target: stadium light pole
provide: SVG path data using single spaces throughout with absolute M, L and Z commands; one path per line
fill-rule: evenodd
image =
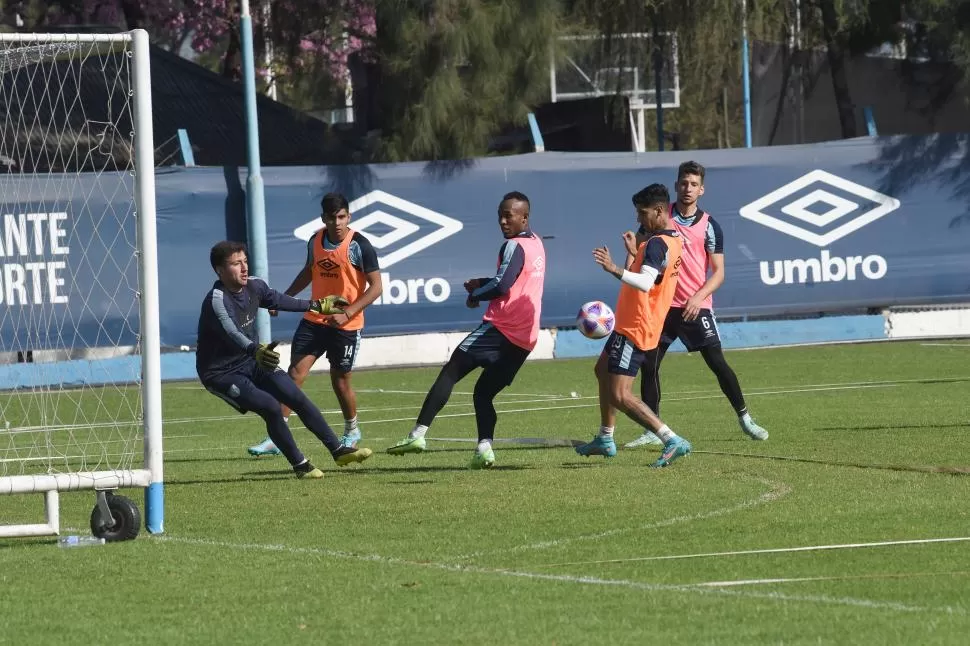
M 749 51 L 747 21 L 747 0 L 742 0 L 742 64 L 743 86 L 744 113 L 745 133 L 745 147 L 752 148 L 751 100 L 750 89 L 749 56 Z
M 264 194 L 260 163 L 258 125 L 252 19 L 250 13 L 249 0 L 240 0 L 240 35 L 246 123 L 247 127 L 247 161 L 248 169 L 246 198 L 247 202 L 247 233 L 251 274 L 268 281 L 268 255 L 267 250 Z M 260 307 L 257 313 L 256 323 L 259 342 L 266 343 L 271 342 L 271 325 L 268 312 Z

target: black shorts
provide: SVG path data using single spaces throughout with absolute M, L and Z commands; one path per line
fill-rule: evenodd
M 479 327 L 468 335 L 455 350 L 453 355 L 472 365 L 501 373 L 505 384 L 509 386 L 531 352 L 514 344 L 489 322 L 483 322 Z
M 607 356 L 607 367 L 608 373 L 636 377 L 648 353 L 639 348 L 624 335 L 614 331 L 608 339 L 603 351 Z
M 717 345 L 721 343 L 714 314 L 710 309 L 701 309 L 695 320 L 687 321 L 683 319 L 684 308 L 671 308 L 666 317 L 660 341 L 661 345 L 668 346 L 678 339 L 682 341 L 688 351 L 693 352 L 709 346 Z
M 328 357 L 331 369 L 346 372 L 352 372 L 360 346 L 361 335 L 360 330 L 349 331 L 326 325 L 314 323 L 303 318 L 294 334 L 292 343 L 291 356 L 296 357 L 311 355 L 318 359 L 325 353 Z

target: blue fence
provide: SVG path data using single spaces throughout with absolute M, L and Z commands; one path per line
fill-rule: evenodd
M 692 158 L 707 166 L 706 191 L 700 203 L 721 224 L 726 240 L 727 281 L 714 299 L 721 318 L 817 312 L 897 305 L 970 301 L 970 173 L 965 137 L 863 139 L 808 146 L 644 154 L 534 154 L 439 165 L 412 165 L 265 169 L 270 284 L 283 290 L 305 262 L 305 240 L 319 225 L 319 200 L 326 191 L 342 191 L 352 200 L 353 226 L 367 235 L 378 249 L 385 278 L 385 297 L 366 313 L 370 335 L 471 328 L 482 312 L 465 308 L 462 281 L 493 272 L 501 239 L 495 210 L 503 193 L 518 189 L 532 198 L 532 228 L 544 238 L 548 260 L 543 316 L 544 327 L 570 325 L 580 304 L 590 299 L 615 300 L 619 283 L 594 265 L 590 250 L 606 243 L 618 258 L 622 252 L 620 233 L 635 226 L 630 196 L 648 183 L 659 181 L 673 187 L 678 163 Z M 18 193 L 31 196 L 29 205 L 3 191 L 3 213 L 24 215 L 45 204 L 47 229 L 36 239 L 46 260 L 56 256 L 55 282 L 35 281 L 27 269 L 35 241 L 27 220 L 26 242 L 13 254 L 21 232 L 16 217 L 4 219 L 1 280 L 42 286 L 43 304 L 5 284 L 1 330 L 8 347 L 26 347 L 44 331 L 35 329 L 28 338 L 18 321 L 44 319 L 23 310 L 42 306 L 47 316 L 70 317 L 71 338 L 60 339 L 66 345 L 103 345 L 131 341 L 134 330 L 110 328 L 114 319 L 99 304 L 118 301 L 117 286 L 134 293 L 133 264 L 113 255 L 124 217 L 103 219 L 95 230 L 74 227 L 82 210 L 131 212 L 129 178 L 121 175 L 72 178 L 74 189 L 67 193 L 48 178 L 39 178 Z M 240 169 L 189 168 L 162 171 L 157 174 L 162 344 L 194 346 L 200 303 L 215 277 L 208 263 L 208 250 L 216 240 L 245 234 Z M 107 259 L 118 265 L 116 280 L 89 281 L 90 263 Z M 299 318 L 282 316 L 273 320 L 274 338 L 288 339 Z M 44 347 L 56 347 L 58 339 L 45 339 Z M 82 239 L 92 253 L 81 253 Z M 71 252 L 56 255 L 67 244 Z

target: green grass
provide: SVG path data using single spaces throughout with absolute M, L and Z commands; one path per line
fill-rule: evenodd
M 754 415 L 772 434 L 764 444 L 748 441 L 699 356 L 671 355 L 664 361 L 662 417 L 695 445 L 695 454 L 663 470 L 649 469 L 657 450 L 621 450 L 616 459 L 580 458 L 571 449 L 497 443 L 495 469 L 481 473 L 464 469 L 473 449 L 472 378 L 462 383 L 428 436 L 469 441 L 431 441 L 426 454 L 393 458 L 382 451 L 408 432 L 436 369 L 365 371 L 355 375 L 365 444 L 377 452 L 366 464 L 338 470 L 312 435 L 294 423 L 296 439 L 327 475 L 322 481 L 297 481 L 281 458 L 251 459 L 244 449 L 265 436 L 261 423 L 252 415 L 240 416 L 193 384 L 166 385 L 166 535 L 100 547 L 59 551 L 50 539 L 0 540 L 0 643 L 174 643 L 534 644 L 755 643 L 964 644 L 970 631 L 970 541 L 656 560 L 656 556 L 970 536 L 970 470 L 966 439 L 970 421 L 970 347 L 896 343 L 730 352 Z M 500 400 L 498 438 L 588 439 L 599 425 L 591 360 L 530 362 Z M 0 497 L 0 521 L 41 521 L 41 496 Z M 62 495 L 62 526 L 86 528 L 94 496 L 84 492 Z M 341 420 L 326 376 L 314 376 L 306 390 L 334 422 Z M 626 442 L 638 434 L 632 423 L 621 419 L 616 438 Z M 722 586 L 700 584 L 761 579 L 810 579 Z

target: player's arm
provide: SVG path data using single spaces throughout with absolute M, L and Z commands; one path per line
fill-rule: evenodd
M 493 277 L 482 280 L 478 286 L 469 293 L 468 300 L 476 303 L 482 301 L 498 298 L 509 292 L 511 288 L 523 269 L 525 261 L 525 253 L 522 247 L 515 240 L 507 240 L 499 250 L 499 265 L 496 273 Z
M 711 295 L 723 284 L 725 276 L 725 268 L 723 248 L 723 234 L 721 228 L 713 219 L 708 217 L 708 228 L 705 238 L 705 251 L 707 255 L 708 263 L 711 271 L 705 282 L 697 292 L 689 298 L 684 307 L 683 316 L 685 320 L 692 320 L 696 318 L 704 301 Z
M 300 293 L 310 285 L 312 281 L 312 275 L 313 255 L 312 246 L 316 236 L 311 236 L 307 246 L 307 258 L 303 267 L 293 280 L 284 293 L 289 296 L 295 296 Z
M 595 249 L 593 253 L 595 261 L 599 264 L 609 273 L 620 279 L 624 283 L 644 292 L 649 291 L 655 284 L 666 266 L 667 246 L 663 239 L 655 236 L 649 240 L 643 248 L 643 261 L 639 272 L 632 272 L 627 269 L 618 267 L 612 260 L 606 247 Z
M 259 306 L 266 309 L 295 312 L 304 312 L 310 309 L 311 301 L 307 299 L 298 299 L 270 288 L 266 283 L 257 278 L 249 278 L 250 282 L 255 281 L 257 286 L 257 292 L 259 296 Z

